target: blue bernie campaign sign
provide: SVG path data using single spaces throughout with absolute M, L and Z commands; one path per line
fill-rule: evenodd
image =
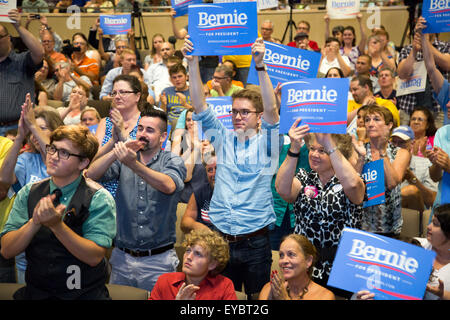
M 214 111 L 217 117 L 227 129 L 234 130 L 232 120 L 232 116 L 230 112 L 232 107 L 232 96 L 225 96 L 223 97 L 216 97 L 206 98 L 207 103 Z
M 316 78 L 320 63 L 321 54 L 312 51 L 295 48 L 284 45 L 264 41 L 265 47 L 264 61 L 267 67 L 267 72 L 274 88 L 280 83 L 298 80 L 304 78 Z M 259 81 L 258 76 L 253 59 L 252 60 L 247 81 L 249 83 L 259 85 Z
M 357 292 L 361 290 L 367 290 L 375 294 L 374 300 L 419 300 L 423 298 L 428 280 L 432 271 L 435 252 L 424 248 L 391 238 L 355 229 L 344 228 L 327 285 L 353 292 Z
M 171 132 L 172 127 L 169 123 L 167 126 L 167 134 L 166 138 L 163 143 L 161 149 L 164 150 L 165 150 L 168 139 Z
M 188 11 L 188 27 L 190 38 L 194 45 L 194 49 L 191 54 L 196 56 L 205 55 L 250 55 L 252 45 L 258 36 L 257 17 L 257 2 L 239 2 L 237 3 L 204 4 L 198 5 L 190 5 Z
M 126 34 L 131 28 L 131 14 L 124 14 L 122 15 L 100 15 L 100 26 L 103 30 L 103 34 L 107 35 Z
M 425 33 L 439 33 L 450 32 L 450 1 L 444 0 L 424 0 L 422 6 L 422 16 L 426 19 L 427 23 L 427 27 L 422 31 Z
M 176 17 L 182 16 L 188 14 L 188 6 L 191 5 L 195 4 L 199 4 L 203 2 L 202 0 L 173 0 L 171 1 L 172 7 L 176 12 L 177 13 L 173 16 Z
M 445 204 L 450 203 L 450 174 L 445 171 L 444 170 L 441 182 L 442 186 L 441 193 L 441 204 Z
M 384 159 L 374 161 L 364 164 L 362 172 L 362 176 L 366 184 L 366 189 L 368 200 L 363 203 L 363 208 L 380 204 L 385 203 L 385 192 Z
M 284 83 L 281 89 L 280 133 L 287 133 L 298 116 L 302 119 L 299 125 L 309 124 L 310 132 L 345 134 L 347 127 L 347 111 L 349 83 L 348 79 L 324 78 L 306 79 Z

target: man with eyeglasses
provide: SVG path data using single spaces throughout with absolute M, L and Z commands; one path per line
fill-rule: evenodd
M 298 22 L 296 31 L 298 32 L 296 33 L 305 33 L 309 35 L 310 31 L 310 23 L 307 21 L 303 20 Z M 320 52 L 320 49 L 317 42 L 312 40 L 308 40 L 308 45 L 311 50 L 318 52 Z M 291 41 L 293 42 L 290 42 L 286 45 L 293 47 L 297 47 L 296 41 Z
M 7 131 L 18 127 L 18 121 L 20 117 L 22 103 L 25 99 L 27 93 L 31 92 L 34 101 L 35 84 L 34 86 L 34 73 L 41 68 L 44 55 L 44 50 L 39 40 L 21 25 L 21 15 L 17 9 L 13 9 L 8 12 L 8 16 L 23 42 L 29 50 L 22 53 L 16 53 L 12 45 L 10 36 L 5 26 L 0 25 L 0 125 L 0 135 L 3 135 Z
M 44 54 L 45 52 L 44 58 L 47 62 L 49 66 L 49 73 L 53 73 L 55 69 L 55 64 L 62 61 L 67 61 L 67 58 L 61 53 L 54 50 L 55 44 L 54 36 L 53 36 L 52 32 L 48 31 L 49 30 L 45 30 L 41 32 L 40 33 L 41 43 L 42 43 L 44 50 Z
M 233 70 L 226 65 L 221 63 L 215 70 L 211 83 L 211 88 L 210 93 L 211 97 L 226 96 L 232 96 L 233 93 L 242 90 L 243 88 L 232 83 Z
M 273 22 L 269 20 L 266 20 L 262 23 L 261 28 L 261 36 L 265 42 L 266 41 L 277 43 L 280 43 L 280 41 L 272 37 L 273 32 L 274 30 L 274 26 Z
M 276 221 L 273 205 L 271 187 L 272 178 L 278 166 L 279 148 L 279 118 L 274 91 L 263 60 L 265 48 L 262 38 L 258 38 L 252 46 L 252 53 L 258 75 L 261 90 L 243 89 L 233 94 L 232 112 L 233 131 L 226 129 L 206 102 L 200 75 L 197 56 L 187 55 L 193 50 L 194 46 L 187 35 L 182 52 L 188 61 L 191 99 L 195 112 L 192 119 L 201 122 L 205 135 L 212 143 L 217 155 L 217 169 L 215 179 L 215 186 L 209 209 L 209 217 L 214 229 L 218 230 L 230 245 L 230 261 L 223 274 L 232 280 L 237 291 L 244 286 L 248 299 L 255 299 L 266 282 L 270 281 L 271 253 L 269 238 L 269 226 Z
M 114 200 L 109 192 L 96 183 L 82 175 L 83 170 L 88 167 L 98 149 L 98 141 L 86 127 L 80 125 L 60 126 L 50 135 L 50 143 L 46 147 L 47 172 L 51 178 L 28 184 L 19 191 L 2 234 L 1 243 L 1 254 L 5 257 L 13 257 L 25 250 L 28 263 L 26 271 L 26 285 L 13 294 L 16 300 L 67 299 L 110 299 L 106 285 L 108 269 L 105 257 L 107 249 L 111 247 L 116 233 L 116 209 Z

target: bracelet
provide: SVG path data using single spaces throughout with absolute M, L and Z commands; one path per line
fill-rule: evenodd
M 287 151 L 287 155 L 289 155 L 289 156 L 298 158 L 300 155 L 300 150 L 298 153 L 294 153 L 288 149 Z
M 336 145 L 335 147 L 328 151 L 327 152 L 328 155 L 330 155 L 335 152 L 338 148 Z

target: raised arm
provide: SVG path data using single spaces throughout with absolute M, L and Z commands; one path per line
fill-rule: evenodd
M 187 54 L 193 51 L 194 45 L 189 39 L 189 35 L 186 35 L 184 45 L 182 49 L 182 53 L 188 62 L 189 76 L 189 88 L 192 105 L 195 111 L 195 113 L 199 113 L 207 109 L 207 106 L 205 98 L 203 89 L 203 85 L 200 74 L 198 56 L 194 56 Z
M 297 166 L 298 156 L 299 156 L 303 138 L 309 133 L 309 125 L 302 125 L 297 127 L 302 118 L 298 118 L 289 130 L 289 136 L 291 141 L 291 145 L 289 149 L 288 154 L 279 169 L 276 177 L 275 186 L 278 193 L 284 200 L 290 203 L 295 202 L 302 187 L 301 182 L 295 178 L 295 171 Z
M 279 120 L 279 116 L 277 106 L 277 102 L 273 87 L 270 79 L 267 72 L 265 69 L 266 68 L 258 70 L 258 77 L 260 85 L 263 104 L 264 110 L 263 116 L 265 121 L 271 124 L 276 124 Z M 256 68 L 260 68 L 265 66 L 263 59 L 265 52 L 265 47 L 264 42 L 262 38 L 258 38 L 252 46 L 252 57 L 255 63 Z
M 431 45 L 428 40 L 426 35 L 422 32 L 426 25 L 426 20 L 422 17 L 420 17 L 416 25 L 416 31 L 420 36 L 421 43 L 423 56 L 428 75 L 430 79 L 433 88 L 436 93 L 439 93 L 440 89 L 441 89 L 444 82 L 444 78 L 440 71 L 437 69 L 433 54 L 430 48 Z
M 13 25 L 17 31 L 21 39 L 25 45 L 30 51 L 32 59 L 35 65 L 39 64 L 43 61 L 44 55 L 44 49 L 41 44 L 39 40 L 29 31 L 25 27 L 21 26 L 21 15 L 17 9 L 13 9 L 8 12 L 8 17 L 13 21 Z
M 342 186 L 345 194 L 350 201 L 355 204 L 360 204 L 364 201 L 365 186 L 363 181 L 355 169 L 337 148 L 337 145 L 330 135 L 331 134 L 315 133 L 316 138 L 318 143 L 322 145 L 326 149 L 329 154 L 330 160 L 335 174 Z

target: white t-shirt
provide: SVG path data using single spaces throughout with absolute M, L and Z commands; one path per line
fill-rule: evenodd
M 323 74 L 323 75 L 327 75 L 326 74 L 330 68 L 335 67 L 340 68 L 340 66 L 337 58 L 336 58 L 332 61 L 328 61 L 326 57 L 324 57 L 321 63 L 319 68 L 319 72 Z M 342 56 L 343 59 L 346 64 L 351 68 L 351 64 L 349 58 L 346 56 Z
M 448 264 L 438 269 L 440 270 L 434 270 L 433 268 L 433 273 L 431 279 L 431 281 L 429 280 L 428 284 L 432 286 L 438 286 L 438 278 L 442 280 L 444 284 L 444 290 L 448 291 L 450 287 L 450 264 Z M 414 238 L 419 241 L 422 247 L 428 250 L 432 250 L 432 246 L 430 242 L 425 238 Z M 424 296 L 424 300 L 437 300 L 440 298 L 439 297 L 427 291 L 426 291 Z

